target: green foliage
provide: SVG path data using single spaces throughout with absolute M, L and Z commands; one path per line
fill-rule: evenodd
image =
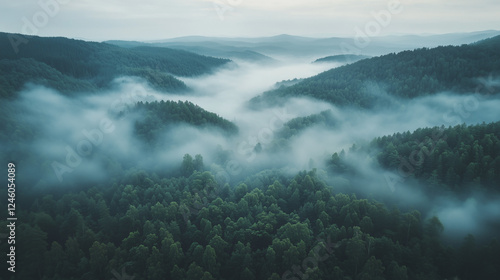
M 374 139 L 370 145 L 369 150 L 379 151 L 377 157 L 380 164 L 385 168 L 392 170 L 397 170 L 405 165 L 405 172 L 411 164 L 411 176 L 428 183 L 429 188 L 451 189 L 456 192 L 466 191 L 468 185 L 479 185 L 485 188 L 498 190 L 500 179 L 500 122 L 467 126 L 461 125 L 446 128 L 440 127 L 418 129 L 412 133 L 408 132 L 395 134 Z
M 299 277 L 300 273 L 320 280 L 335 275 L 344 279 L 441 279 L 457 276 L 462 279 L 470 279 L 469 271 L 459 268 L 458 263 L 473 263 L 477 271 L 486 268 L 481 274 L 484 280 L 498 274 L 494 257 L 498 255 L 498 243 L 492 243 L 491 248 L 478 246 L 470 236 L 459 250 L 444 246 L 439 239 L 443 226 L 436 217 L 424 222 L 417 211 L 406 213 L 387 210 L 382 204 L 343 194 L 332 194 L 330 188 L 316 176 L 315 172 L 301 172 L 293 178 L 284 177 L 268 184 L 242 184 L 229 190 L 229 194 L 222 198 L 218 196 L 220 189 L 211 173 L 193 170 L 180 177 L 161 178 L 141 172 L 146 177 L 138 181 L 136 174 L 129 173 L 119 184 L 100 188 L 91 188 L 81 192 L 69 192 L 56 198 L 45 196 L 24 215 L 35 217 L 24 224 L 21 238 L 29 237 L 30 252 L 25 252 L 25 275 L 45 279 L 91 279 L 112 278 L 112 270 L 120 271 L 124 265 L 129 275 L 147 279 L 281 279 L 280 276 Z M 125 223 L 126 227 L 119 226 L 107 228 L 97 220 L 106 218 L 108 223 Z M 68 226 L 51 228 L 53 222 L 50 217 L 56 217 L 54 222 Z M 48 258 L 42 267 L 37 260 L 43 256 Z M 196 160 L 186 154 L 186 158 L 193 164 Z M 60 215 L 62 209 L 69 211 L 67 215 Z
M 0 59 L 0 98 L 13 98 L 18 91 L 21 90 L 26 83 L 31 83 L 46 86 L 67 94 L 71 92 L 93 91 L 97 88 L 91 81 L 78 79 L 64 74 L 57 70 L 42 62 L 37 61 L 31 58 L 21 58 L 16 60 L 10 59 Z

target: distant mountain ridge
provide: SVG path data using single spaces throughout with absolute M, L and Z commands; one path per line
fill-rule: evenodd
M 207 49 L 227 52 L 230 51 L 244 51 L 249 50 L 277 59 L 282 57 L 305 58 L 312 58 L 316 59 L 321 57 L 338 54 L 346 54 L 341 45 L 349 45 L 356 47 L 354 38 L 350 37 L 335 37 L 315 38 L 282 34 L 280 35 L 265 37 L 223 37 L 189 36 L 160 40 L 150 41 L 144 42 L 151 46 L 156 46 L 169 47 L 196 52 L 196 49 L 201 50 Z M 469 44 L 477 41 L 495 36 L 500 35 L 500 31 L 491 30 L 466 33 L 457 33 L 433 35 L 399 35 L 383 36 L 370 38 L 369 44 L 360 49 L 359 54 L 363 55 L 376 56 L 411 49 L 426 47 L 432 48 L 442 45 L 454 45 Z
M 257 37 L 221 37 L 199 36 L 185 36 L 159 40 L 145 41 L 144 42 L 153 44 L 157 43 L 178 42 L 197 42 L 220 41 L 245 42 L 249 42 L 253 43 L 260 42 L 285 41 L 306 41 L 308 42 L 313 41 L 335 39 L 353 39 L 349 37 L 310 37 L 285 34 L 278 34 L 280 35 Z M 392 35 L 376 37 L 380 39 L 389 38 L 398 38 L 402 39 L 407 38 L 428 38 L 434 40 L 441 38 L 440 40 L 451 41 L 456 41 L 459 45 L 461 41 L 468 40 L 477 41 L 483 39 L 500 35 L 500 30 L 483 30 L 485 31 L 480 31 L 465 33 L 430 34 L 412 35 L 413 34 Z

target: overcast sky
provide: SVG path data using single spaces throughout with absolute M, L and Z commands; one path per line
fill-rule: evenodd
M 1 0 L 0 8 L 0 31 L 45 36 L 61 36 L 99 41 L 112 39 L 135 40 L 152 40 L 194 35 L 229 37 L 253 37 L 286 34 L 314 37 L 355 36 L 356 27 L 362 30 L 370 26 L 377 13 L 390 13 L 390 18 L 381 17 L 386 20 L 380 28 L 380 35 L 466 32 L 488 30 L 500 30 L 500 0 L 400 0 L 400 7 L 389 9 L 388 4 L 398 0 L 19 0 L 13 1 Z M 49 3 L 48 8 L 44 8 L 40 3 Z

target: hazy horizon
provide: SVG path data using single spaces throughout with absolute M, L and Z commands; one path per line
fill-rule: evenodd
M 268 37 L 284 34 L 291 34 L 298 36 L 319 38 L 342 37 L 355 37 L 358 30 L 373 31 L 371 37 L 380 36 L 408 34 L 416 35 L 433 34 L 465 33 L 486 30 L 498 30 L 497 16 L 495 12 L 500 9 L 500 2 L 489 0 L 476 1 L 472 3 L 465 1 L 454 1 L 452 6 L 446 1 L 421 1 L 417 3 L 395 0 L 378 0 L 361 3 L 343 0 L 289 1 L 276 0 L 272 1 L 218 0 L 163 1 L 151 0 L 135 3 L 131 1 L 110 1 L 103 3 L 92 0 L 85 1 L 59 0 L 43 0 L 37 1 L 3 3 L 4 13 L 0 20 L 0 31 L 47 37 L 58 36 L 96 41 L 113 40 L 128 40 L 147 41 L 190 36 L 224 37 L 228 38 L 241 37 Z M 372 25 L 373 21 L 380 23 L 379 28 Z

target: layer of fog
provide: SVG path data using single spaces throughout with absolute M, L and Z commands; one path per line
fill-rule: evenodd
M 89 181 L 89 186 L 110 177 L 120 177 L 122 169 L 142 169 L 153 172 L 178 168 L 184 154 L 203 155 L 206 168 L 212 170 L 220 183 L 237 184 L 248 175 L 270 168 L 279 169 L 290 174 L 307 169 L 326 170 L 325 162 L 334 153 L 349 149 L 353 144 L 362 145 L 375 137 L 413 130 L 417 128 L 498 121 L 499 99 L 471 93 L 459 95 L 451 93 L 443 93 L 406 102 L 392 98 L 379 92 L 380 98 L 393 106 L 375 110 L 342 109 L 324 102 L 302 98 L 293 98 L 277 107 L 254 112 L 244 105 L 250 99 L 273 87 L 277 81 L 308 77 L 328 69 L 333 65 L 317 64 L 279 64 L 262 66 L 241 63 L 236 67 L 223 69 L 212 75 L 184 80 L 193 92 L 187 95 L 178 95 L 156 92 L 144 83 L 132 78 L 118 78 L 113 89 L 97 95 L 84 95 L 78 98 L 70 98 L 43 87 L 27 87 L 12 105 L 42 133 L 32 142 L 18 143 L 18 149 L 44 159 L 36 163 L 26 162 L 24 174 L 32 177 L 34 187 L 65 186 L 70 183 Z M 324 178 L 333 186 L 333 191 L 354 191 L 376 199 L 384 198 L 409 208 L 425 206 L 426 215 L 438 214 L 448 233 L 482 233 L 498 216 L 495 206 L 500 204 L 498 199 L 483 203 L 483 194 L 477 194 L 465 201 L 453 196 L 430 197 L 421 186 L 404 182 L 392 187 L 387 178 L 387 171 L 378 168 L 372 155 L 359 155 L 350 158 L 358 173 L 351 176 L 342 175 Z M 141 116 L 130 114 L 117 118 L 117 113 L 139 101 L 188 100 L 235 123 L 240 131 L 237 136 L 227 137 L 219 132 L 185 125 L 176 125 L 161 137 L 167 144 L 158 150 L 152 151 L 134 135 L 134 123 Z M 337 121 L 333 129 L 315 125 L 286 141 L 287 149 L 270 152 L 284 123 L 294 118 L 318 113 L 330 109 Z M 96 131 L 101 129 L 102 141 L 92 145 L 89 151 L 82 141 L 90 139 L 85 135 Z M 80 156 L 80 162 L 70 155 L 69 149 L 75 151 L 80 148 L 88 152 L 88 156 Z M 106 120 L 103 128 L 114 127 L 111 132 L 102 132 L 102 120 Z M 227 158 L 220 162 L 220 151 L 226 152 Z M 54 163 L 59 164 L 59 177 L 54 168 Z M 254 149 L 260 143 L 263 152 L 258 152 Z M 457 222 L 457 216 L 464 219 Z
M 192 102 L 201 106 L 208 111 L 216 112 L 223 117 L 229 120 L 239 122 L 239 121 L 248 123 L 247 116 L 242 114 L 242 109 L 247 113 L 253 113 L 244 109 L 245 103 L 253 97 L 273 88 L 277 82 L 285 80 L 297 79 L 310 77 L 340 65 L 341 64 L 335 63 L 315 64 L 306 62 L 304 63 L 275 63 L 262 65 L 239 61 L 237 67 L 229 67 L 221 70 L 212 75 L 208 75 L 200 78 L 183 79 L 187 86 L 193 89 L 197 96 L 192 96 L 186 97 Z M 186 96 L 167 95 L 168 98 L 179 99 L 184 99 Z
M 34 85 L 27 85 L 15 100 L 6 105 L 17 109 L 18 115 L 12 117 L 21 120 L 35 132 L 35 138 L 15 143 L 11 146 L 2 145 L 2 151 L 15 154 L 22 152 L 28 159 L 22 156 L 20 164 L 24 167 L 20 171 L 29 184 L 41 189 L 50 186 L 63 186 L 84 183 L 92 184 L 110 177 L 115 177 L 120 174 L 106 174 L 109 170 L 133 168 L 156 171 L 161 170 L 171 170 L 177 168 L 185 154 L 201 154 L 205 157 L 206 166 L 210 166 L 217 150 L 236 150 L 241 138 L 248 137 L 247 132 L 262 125 L 273 111 L 257 113 L 243 110 L 243 103 L 260 92 L 271 89 L 275 83 L 285 79 L 312 76 L 336 65 L 315 65 L 308 63 L 285 65 L 281 64 L 267 65 L 260 68 L 256 65 L 240 63 L 236 67 L 232 65 L 214 74 L 195 79 L 186 79 L 186 83 L 194 90 L 190 95 L 173 95 L 157 92 L 142 81 L 134 78 L 125 77 L 116 79 L 111 90 L 94 94 L 80 93 L 69 97 L 47 88 Z M 118 112 L 125 112 L 137 102 L 156 100 L 188 100 L 204 108 L 236 123 L 241 129 L 241 137 L 229 139 L 219 132 L 185 125 L 172 126 L 165 135 L 159 137 L 158 141 L 169 144 L 154 151 L 135 135 L 134 124 L 142 116 L 128 113 L 118 118 Z M 105 127 L 112 127 L 110 132 L 104 132 L 102 121 Z

